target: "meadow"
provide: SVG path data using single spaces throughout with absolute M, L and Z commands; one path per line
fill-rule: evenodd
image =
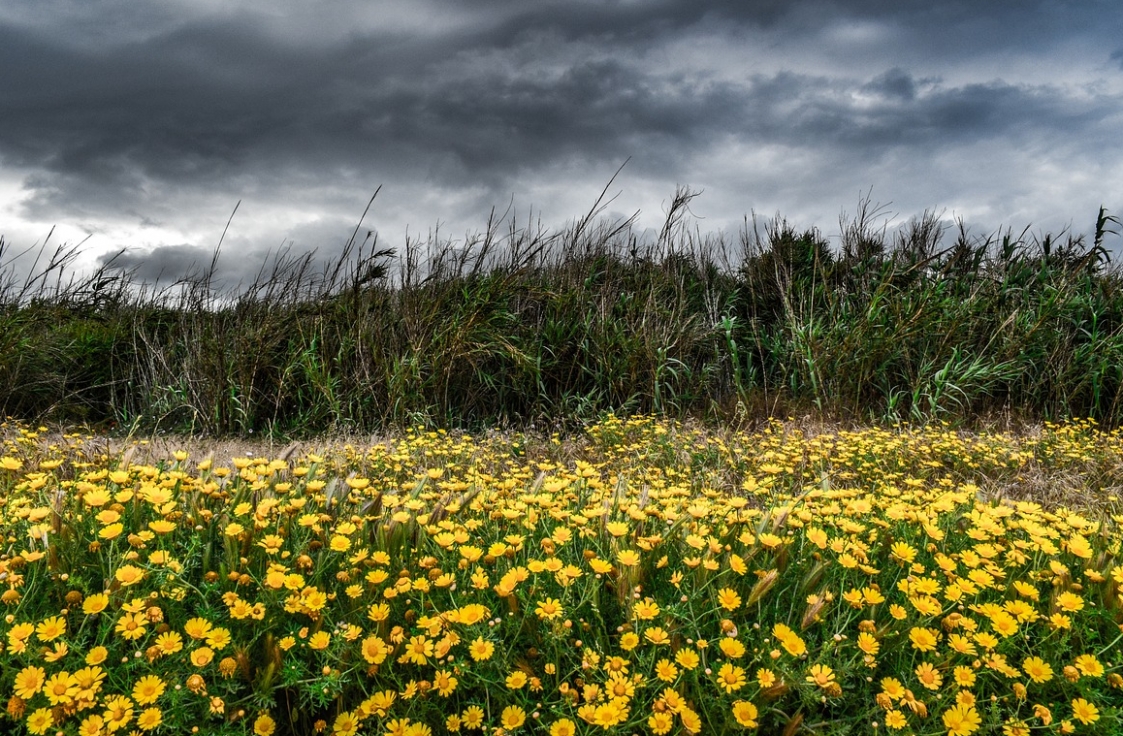
M 1123 433 L 1087 420 L 1051 423 L 1018 433 L 961 431 L 939 422 L 857 429 L 774 421 L 743 429 L 641 416 L 603 419 L 572 435 L 506 431 L 471 434 L 418 427 L 351 444 L 257 446 L 245 451 L 198 440 L 137 441 L 7 422 L 0 447 L 0 530 L 8 544 L 0 559 L 2 730 L 19 734 L 305 734 L 419 736 L 434 734 L 947 734 L 1117 734 L 1123 731 L 1123 552 L 1119 527 Z
M 603 220 L 604 201 L 558 232 L 493 216 L 482 233 L 462 241 L 409 239 L 399 252 L 356 232 L 339 253 L 275 254 L 250 284 L 226 281 L 219 256 L 171 284 L 148 284 L 109 261 L 93 273 L 78 272 L 76 246 L 43 253 L 28 272 L 0 238 L 0 416 L 19 417 L 0 424 L 0 731 L 19 734 L 333 736 L 728 734 L 948 736 L 1123 733 L 1123 509 L 1123 279 L 1109 249 L 1120 221 L 1101 207 L 1091 237 L 1006 230 L 978 235 L 927 212 L 891 233 L 867 200 L 832 239 L 781 219 L 747 222 L 739 235 L 702 235 L 690 222 L 691 191 L 678 191 L 660 233 L 635 233 L 632 220 Z

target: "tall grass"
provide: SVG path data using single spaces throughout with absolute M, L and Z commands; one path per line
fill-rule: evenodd
M 983 235 L 948 227 L 929 211 L 892 234 L 876 224 L 881 214 L 867 201 L 841 223 L 838 247 L 816 229 L 801 230 L 782 219 L 747 221 L 736 238 L 693 230 L 687 217 L 692 191 L 679 190 L 660 233 L 645 238 L 630 220 L 604 220 L 602 200 L 585 216 L 555 232 L 493 216 L 481 234 L 463 241 L 409 238 L 399 250 L 355 236 L 330 264 L 287 251 L 273 256 L 250 285 L 235 289 L 221 285 L 217 259 L 170 287 L 156 288 L 110 262 L 90 275 L 74 269 L 77 247 L 62 248 L 22 279 L 0 245 L 0 412 L 18 417 L 218 434 L 261 432 L 288 435 L 342 429 L 367 430 L 405 422 L 471 425 L 581 422 L 608 410 L 702 416 L 760 416 L 801 412 L 866 421 L 959 419 L 1003 413 L 1032 418 L 1090 417 L 1113 427 L 1123 421 L 1123 283 L 1104 243 L 1119 221 L 1100 210 L 1093 239 L 1009 230 Z

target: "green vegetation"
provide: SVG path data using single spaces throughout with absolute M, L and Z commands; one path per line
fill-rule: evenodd
M 483 233 L 464 242 L 408 240 L 400 253 L 354 237 L 336 261 L 321 269 L 313 256 L 278 255 L 247 288 L 223 289 L 215 262 L 173 287 L 157 289 L 109 266 L 89 276 L 73 276 L 74 249 L 63 249 L 27 279 L 17 279 L 9 259 L 0 276 L 0 413 L 37 420 L 223 434 L 258 432 L 278 436 L 403 425 L 562 425 L 588 421 L 607 411 L 719 418 L 807 413 L 855 421 L 951 420 L 1001 415 L 1032 419 L 1089 417 L 1114 427 L 1123 420 L 1123 282 L 1103 242 L 1119 221 L 1101 208 L 1092 244 L 1071 235 L 1036 235 L 1008 230 L 985 236 L 949 230 L 930 212 L 893 234 L 874 224 L 879 214 L 865 201 L 854 219 L 844 219 L 837 248 L 815 229 L 802 231 L 779 218 L 766 224 L 748 223 L 736 241 L 693 231 L 686 216 L 693 192 L 679 191 L 660 234 L 644 239 L 629 221 L 606 222 L 600 201 L 588 215 L 556 233 L 492 219 Z

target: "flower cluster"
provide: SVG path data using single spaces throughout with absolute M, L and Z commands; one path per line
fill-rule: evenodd
M 1123 551 L 1112 496 L 1083 513 L 1026 500 L 984 500 L 987 479 L 1015 479 L 1031 471 L 1067 473 L 1095 453 L 1100 467 L 1119 467 L 1123 441 L 1085 424 L 1049 426 L 1040 438 L 958 434 L 942 428 L 803 433 L 775 424 L 756 434 L 718 433 L 647 418 L 605 420 L 579 441 L 494 436 L 489 439 L 418 430 L 372 448 L 334 447 L 287 457 L 235 456 L 227 462 L 182 451 L 143 465 L 119 453 L 99 453 L 83 434 L 58 438 L 10 424 L 0 455 L 0 527 L 10 550 L 0 556 L 0 673 L 10 730 L 35 734 L 312 733 L 426 736 L 433 733 L 576 734 L 777 732 L 830 722 L 855 732 L 974 734 L 1117 733 L 1123 726 Z

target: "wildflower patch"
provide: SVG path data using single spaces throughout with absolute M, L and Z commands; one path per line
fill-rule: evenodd
M 773 424 L 758 433 L 713 432 L 643 417 L 605 420 L 572 444 L 414 430 L 372 448 L 337 447 L 278 457 L 195 458 L 185 450 L 143 465 L 99 450 L 81 433 L 46 442 L 40 431 L 9 423 L 0 453 L 0 528 L 8 545 L 0 556 L 0 678 L 7 732 L 37 734 L 307 734 L 418 736 L 440 733 L 575 734 L 817 733 L 970 734 L 1119 733 L 1123 728 L 1123 564 L 1117 499 L 1104 489 L 1117 485 L 1123 441 L 1086 423 L 1048 425 L 1038 436 L 962 435 L 938 426 L 810 434 Z M 1082 509 L 988 492 L 1016 488 L 1032 474 L 1086 475 L 1090 503 Z

